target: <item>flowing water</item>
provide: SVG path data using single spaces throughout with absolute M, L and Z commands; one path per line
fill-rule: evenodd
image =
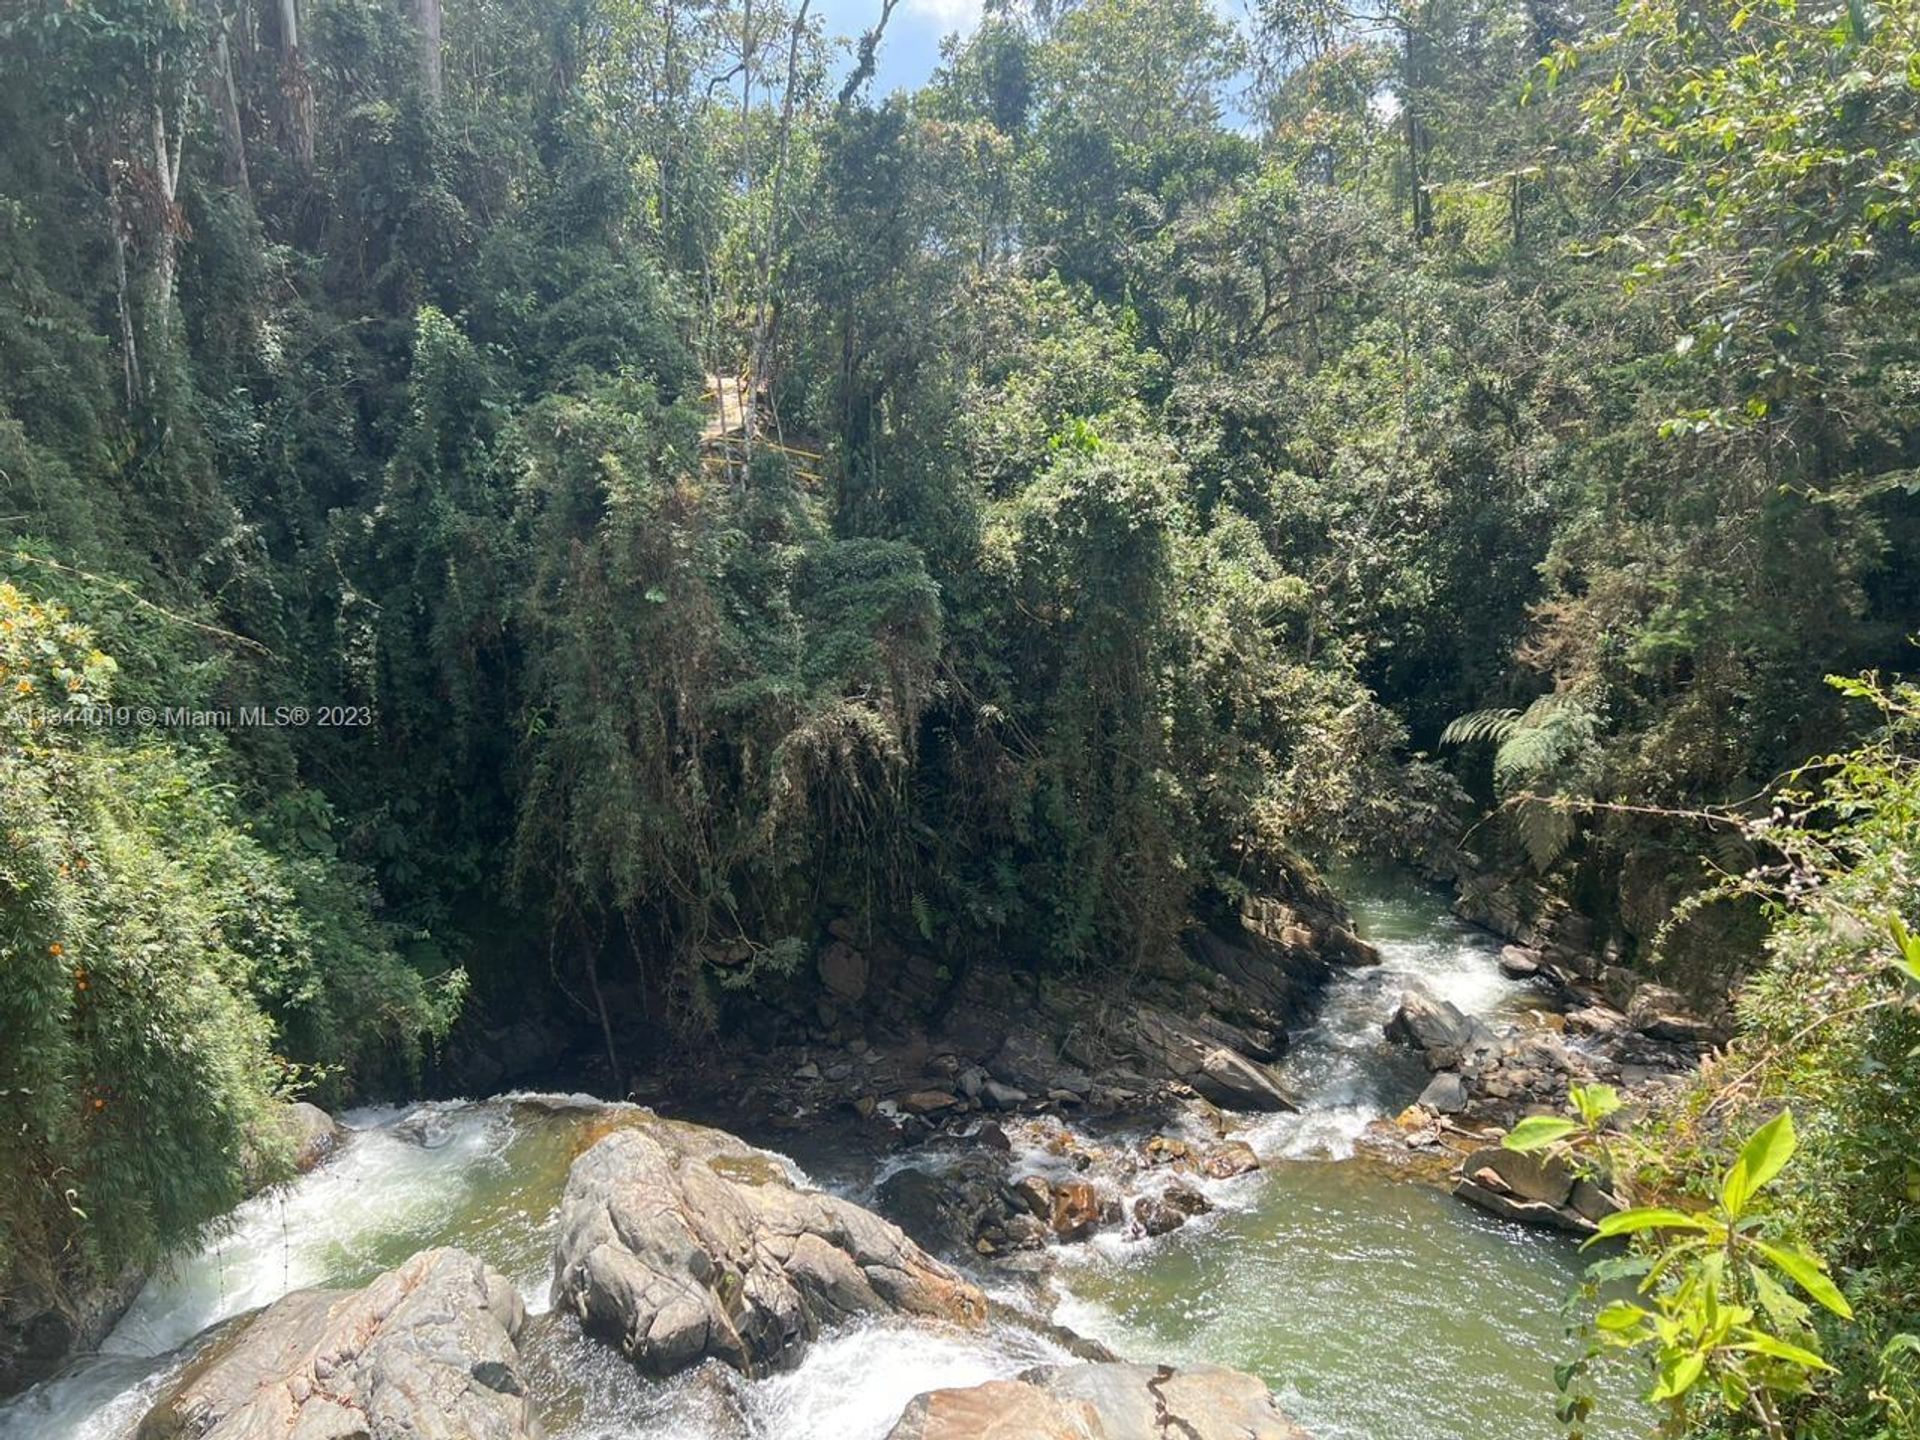
M 1241 1132 L 1267 1163 L 1257 1174 L 1206 1186 L 1217 1211 L 1156 1242 L 1109 1237 L 1059 1250 L 1064 1301 L 1053 1318 L 1135 1359 L 1219 1362 L 1260 1373 L 1320 1440 L 1458 1440 L 1555 1434 L 1551 1369 L 1565 1351 L 1559 1308 L 1581 1265 L 1571 1243 L 1504 1223 L 1354 1156 L 1365 1125 L 1408 1104 L 1426 1078 L 1419 1065 L 1384 1042 L 1382 1027 L 1404 989 L 1419 985 L 1494 1023 L 1524 1008 L 1529 992 L 1499 975 L 1496 942 L 1454 921 L 1433 891 L 1399 879 L 1350 878 L 1361 928 L 1383 951 L 1383 964 L 1336 979 L 1314 1024 L 1296 1037 L 1284 1071 L 1305 1105 L 1300 1114 L 1251 1120 Z M 456 1244 L 481 1256 L 517 1284 L 533 1316 L 522 1350 L 554 1440 L 880 1440 L 911 1396 L 932 1387 L 972 1384 L 1067 1356 L 1028 1327 L 1001 1325 L 980 1336 L 903 1322 L 870 1323 L 820 1340 L 792 1370 L 746 1384 L 698 1373 L 668 1383 L 642 1382 L 611 1349 L 580 1338 L 569 1319 L 544 1312 L 553 1219 L 570 1159 L 619 1118 L 618 1110 L 503 1099 L 350 1114 L 351 1143 L 311 1176 L 241 1207 L 220 1238 L 150 1283 L 98 1354 L 0 1409 L 0 1440 L 119 1440 L 217 1325 L 306 1285 L 358 1285 L 427 1245 Z M 1597 1440 L 1625 1440 L 1647 1429 L 1629 1405 L 1619 1403 L 1588 1431 Z M 842 1187 L 865 1199 L 877 1177 L 852 1174 Z M 1051 1159 L 1035 1151 L 1021 1165 L 1042 1170 Z
M 1428 1079 L 1419 1062 L 1384 1038 L 1384 1027 L 1405 991 L 1416 986 L 1496 1025 L 1528 1009 L 1534 992 L 1499 973 L 1499 941 L 1456 920 L 1432 889 L 1399 875 L 1355 874 L 1339 884 L 1383 962 L 1334 981 L 1313 1025 L 1297 1035 L 1282 1072 L 1303 1102 L 1302 1113 L 1258 1120 L 1241 1132 L 1267 1163 L 1260 1172 L 1209 1190 L 1218 1213 L 1148 1246 L 1106 1240 L 1064 1251 L 1070 1296 L 1055 1318 L 1129 1356 L 1224 1363 L 1263 1375 L 1302 1425 L 1322 1440 L 1469 1440 L 1491 1435 L 1546 1437 L 1555 1434 L 1553 1368 L 1569 1354 L 1561 1309 L 1585 1262 L 1570 1240 L 1504 1222 L 1354 1155 L 1356 1142 L 1369 1123 L 1409 1105 Z M 1587 1431 L 1596 1440 L 1619 1440 L 1648 1433 L 1644 1417 L 1617 1392 Z

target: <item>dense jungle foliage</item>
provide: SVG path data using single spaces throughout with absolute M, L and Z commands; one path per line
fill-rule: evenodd
M 1792 1093 L 1821 1162 L 1790 1201 L 1857 1290 L 1849 1381 L 1792 1402 L 1805 1435 L 1904 1434 L 1876 1348 L 1915 1324 L 1912 1013 L 1893 1003 L 1828 1029 L 1820 1017 L 1889 994 L 1890 921 L 1915 907 L 1912 702 L 1824 677 L 1909 670 L 1919 605 L 1920 11 L 1911 1 L 1635 0 L 1595 11 L 1554 0 L 1257 0 L 1232 20 L 1199 0 L 997 4 L 916 93 L 873 93 L 890 3 L 850 56 L 800 0 L 5 0 L 0 27 L 0 823 L 0 1267 L 110 1268 L 187 1235 L 278 1162 L 259 1117 L 284 1092 L 345 1096 L 414 1086 L 459 1015 L 544 1004 L 604 1021 L 610 991 L 651 1019 L 635 1049 L 698 1044 L 735 999 L 793 970 L 833 914 L 918 937 L 956 971 L 979 956 L 1119 972 L 1308 854 L 1417 851 L 1475 808 L 1474 848 L 1570 893 L 1624 959 L 1722 988 L 1750 966 L 1743 1106 Z M 1741 1129 L 1711 1114 L 1677 1122 L 1664 1164 L 1709 1175 Z M 1733 924 L 1662 925 L 1708 872 L 1751 878 Z M 1824 848 L 1777 887 L 1776 798 Z

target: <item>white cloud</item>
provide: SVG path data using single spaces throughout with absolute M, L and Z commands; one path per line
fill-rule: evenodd
M 983 10 L 982 0 L 906 0 L 904 8 L 915 17 L 931 22 L 939 28 L 942 34 L 955 30 L 969 34 L 979 23 Z

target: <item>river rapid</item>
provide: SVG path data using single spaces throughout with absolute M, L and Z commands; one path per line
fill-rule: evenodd
M 1567 1353 L 1560 1308 L 1583 1263 L 1571 1242 L 1507 1224 L 1355 1155 L 1355 1142 L 1369 1122 L 1405 1107 L 1425 1080 L 1419 1065 L 1386 1043 L 1381 1030 L 1403 990 L 1417 984 L 1494 1023 L 1524 1007 L 1528 992 L 1498 972 L 1498 942 L 1455 921 L 1432 890 L 1398 878 L 1352 877 L 1346 885 L 1363 933 L 1381 948 L 1383 964 L 1335 979 L 1314 1024 L 1296 1036 L 1283 1073 L 1304 1102 L 1301 1114 L 1250 1119 L 1238 1132 L 1266 1162 L 1260 1172 L 1206 1186 L 1215 1212 L 1157 1241 L 1106 1236 L 1060 1249 L 1055 1320 L 1136 1360 L 1218 1362 L 1262 1375 L 1297 1421 L 1322 1440 L 1531 1440 L 1556 1434 L 1551 1369 Z M 517 1284 L 535 1318 L 522 1340 L 530 1385 L 557 1440 L 880 1440 L 915 1393 L 978 1382 L 1071 1358 L 1037 1328 L 1008 1321 L 973 1335 L 902 1321 L 865 1324 L 815 1342 L 794 1368 L 749 1383 L 698 1372 L 667 1383 L 640 1380 L 611 1348 L 581 1338 L 568 1318 L 546 1312 L 553 1221 L 569 1163 L 603 1121 L 597 1107 L 517 1104 L 513 1097 L 349 1113 L 352 1141 L 312 1175 L 243 1205 L 217 1239 L 150 1281 L 101 1351 L 0 1408 L 0 1440 L 122 1440 L 172 1377 L 230 1320 L 304 1286 L 361 1284 L 424 1247 L 455 1244 L 483 1258 Z M 808 1159 L 817 1182 L 868 1203 L 879 1176 L 862 1162 Z M 1645 1434 L 1644 1416 L 1618 1398 L 1587 1431 L 1596 1440 Z M 995 1297 L 1031 1307 L 1026 1295 L 990 1271 L 976 1278 Z M 1040 1170 L 1052 1161 L 1038 1150 L 1019 1160 Z

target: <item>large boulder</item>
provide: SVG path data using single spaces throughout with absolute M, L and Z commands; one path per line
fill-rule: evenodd
M 1135 1052 L 1149 1068 L 1186 1084 L 1211 1103 L 1233 1110 L 1290 1111 L 1298 1108 L 1294 1099 L 1283 1089 L 1268 1066 L 1242 1052 L 1242 1046 L 1220 1043 L 1219 1027 L 1181 1018 L 1150 1006 L 1140 1006 L 1128 1021 Z
M 936 1390 L 913 1398 L 886 1440 L 1097 1440 L 1104 1435 L 1097 1413 L 1085 1402 L 1058 1399 L 1036 1385 L 1015 1380 Z
M 295 1102 L 285 1108 L 281 1115 L 280 1123 L 289 1145 L 292 1160 L 296 1170 L 303 1173 L 312 1169 L 337 1150 L 347 1138 L 347 1131 L 327 1112 L 309 1102 Z
M 1041 1367 L 1025 1372 L 1018 1380 L 929 1392 L 912 1400 L 887 1440 L 1158 1440 L 1165 1436 L 1187 1440 L 1308 1440 L 1282 1412 L 1267 1386 L 1253 1375 L 1216 1366 L 1179 1367 L 1107 1362 Z
M 139 1423 L 138 1440 L 531 1440 L 542 1432 L 522 1378 L 516 1339 L 526 1315 L 514 1287 L 474 1257 L 453 1248 L 424 1251 L 361 1289 L 296 1291 L 236 1327 L 197 1358 Z
M 1455 1195 L 1505 1219 L 1586 1236 L 1594 1233 L 1600 1220 L 1620 1209 L 1618 1200 L 1595 1179 L 1576 1174 L 1564 1160 L 1531 1152 L 1518 1152 L 1499 1147 L 1487 1147 L 1473 1151 L 1461 1163 Z
M 110 1281 L 87 1276 L 79 1264 L 69 1262 L 63 1275 L 58 1268 L 45 1277 L 27 1273 L 28 1267 L 17 1267 L 10 1273 L 0 1269 L 0 1397 L 9 1396 L 56 1374 L 75 1355 L 95 1350 L 136 1298 L 147 1278 L 145 1269 L 129 1265 Z
M 712 1356 L 746 1373 L 757 1373 L 838 1320 L 858 1314 L 903 1313 L 978 1327 L 987 1309 L 981 1292 L 925 1253 L 894 1226 L 847 1200 L 793 1186 L 778 1161 L 719 1131 L 651 1118 L 600 1140 L 574 1162 L 562 1201 L 552 1291 L 554 1306 L 573 1310 L 588 1331 L 614 1341 L 640 1370 L 667 1375 Z
M 1216 1047 L 1205 1054 L 1197 1071 L 1186 1077 L 1188 1084 L 1205 1099 L 1226 1109 L 1293 1112 L 1299 1108 L 1297 1102 L 1281 1085 L 1268 1067 L 1224 1047 Z
M 866 956 L 842 939 L 835 939 L 822 950 L 816 963 L 821 982 L 831 994 L 849 1003 L 858 1002 L 865 996 L 868 984 L 869 968 Z
M 1691 1012 L 1684 997 L 1670 988 L 1648 983 L 1640 985 L 1633 993 L 1627 1009 L 1627 1022 L 1632 1029 L 1645 1036 L 1672 1042 L 1705 1042 L 1713 1036 L 1712 1025 Z
M 1430 1069 L 1434 1071 L 1457 1068 L 1463 1059 L 1475 1051 L 1492 1048 L 1492 1037 L 1483 1024 L 1467 1016 L 1450 1002 L 1436 998 L 1415 989 L 1403 993 L 1398 1007 L 1385 1028 L 1388 1038 L 1419 1050 Z

